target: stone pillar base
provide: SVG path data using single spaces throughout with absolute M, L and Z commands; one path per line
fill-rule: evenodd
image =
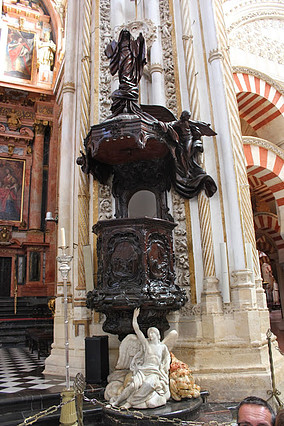
M 43 372 L 45 374 L 55 375 L 62 376 L 66 377 L 65 356 L 65 348 L 60 348 L 54 347 L 51 352 L 51 354 L 45 361 L 45 368 Z M 69 366 L 70 376 L 71 380 L 74 379 L 77 373 L 82 373 L 85 377 L 85 349 L 81 342 L 81 344 L 77 349 L 71 348 L 69 350 Z
M 192 370 L 195 382 L 200 385 L 202 390 L 207 389 L 210 393 L 210 402 L 238 402 L 250 395 L 256 395 L 266 399 L 268 398 L 267 391 L 272 390 L 270 367 L 268 353 L 268 346 L 266 341 L 255 343 L 247 344 L 242 341 L 228 341 L 208 344 L 193 342 L 191 346 L 174 348 L 173 353 L 180 359 L 188 364 Z M 284 394 L 284 363 L 283 357 L 276 348 L 277 344 L 276 340 L 272 343 L 273 355 L 274 369 L 276 381 L 276 388 L 281 392 L 280 399 Z

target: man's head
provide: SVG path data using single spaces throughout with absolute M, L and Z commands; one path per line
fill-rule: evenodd
M 241 401 L 238 407 L 237 420 L 239 426 L 273 426 L 275 421 L 275 414 L 272 408 L 266 401 L 261 398 L 253 396 L 250 396 Z

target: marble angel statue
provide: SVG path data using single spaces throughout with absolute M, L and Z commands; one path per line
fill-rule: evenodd
M 173 330 L 169 334 L 162 343 L 160 340 L 160 334 L 158 329 L 154 327 L 150 327 L 147 332 L 148 337 L 146 338 L 140 329 L 138 325 L 137 319 L 139 315 L 140 309 L 136 308 L 133 314 L 133 327 L 135 334 L 131 334 L 125 337 L 121 343 L 119 350 L 119 358 L 115 370 L 108 378 L 108 384 L 105 391 L 105 399 L 109 401 L 112 406 L 127 408 L 154 408 L 165 404 L 170 397 L 169 380 L 169 372 L 171 360 L 169 349 L 165 343 L 165 340 L 169 343 L 173 343 L 177 337 L 177 332 Z

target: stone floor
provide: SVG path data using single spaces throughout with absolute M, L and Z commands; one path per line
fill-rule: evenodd
M 51 376 L 47 376 L 43 375 L 44 363 L 44 357 L 38 358 L 38 354 L 29 352 L 29 349 L 23 346 L 15 347 L 0 347 L 0 425 L 9 426 L 13 426 L 20 425 L 26 418 L 51 406 L 60 404 L 60 394 L 64 388 L 65 384 L 65 377 Z M 199 424 L 212 422 L 232 424 L 235 424 L 236 403 L 225 402 L 223 403 L 212 403 L 209 396 L 208 401 L 203 404 L 198 417 L 195 421 Z M 281 318 L 281 312 L 279 310 L 270 312 L 271 320 L 271 328 L 273 333 L 277 335 L 279 349 L 284 353 L 284 331 L 280 331 L 277 326 Z M 99 418 L 97 415 L 99 407 L 91 403 L 85 403 L 84 408 L 85 412 L 89 414 L 84 421 L 84 425 L 92 425 L 101 424 L 99 420 L 93 420 Z M 58 424 L 59 411 L 52 416 L 45 419 L 37 421 L 37 423 L 46 426 L 54 425 Z M 96 390 L 94 394 L 88 393 L 89 398 L 97 398 L 98 390 Z

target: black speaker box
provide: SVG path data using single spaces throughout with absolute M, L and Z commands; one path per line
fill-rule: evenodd
M 86 383 L 93 384 L 102 384 L 107 381 L 107 377 L 109 373 L 109 364 L 108 341 L 108 336 L 95 336 L 91 337 L 85 337 L 85 377 Z

